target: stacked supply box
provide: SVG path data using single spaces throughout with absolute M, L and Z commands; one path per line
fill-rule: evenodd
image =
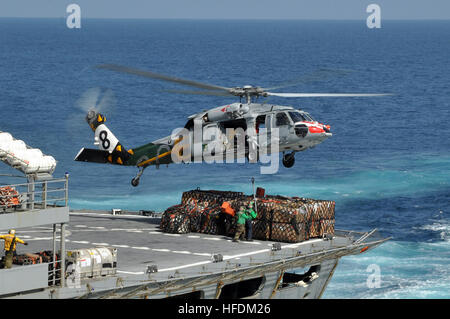
M 305 198 L 267 195 L 256 200 L 257 217 L 253 222 L 253 238 L 258 239 L 295 243 L 314 238 L 322 237 L 327 234 L 334 234 L 334 220 L 335 201 L 309 199 Z M 214 190 L 206 191 L 197 189 L 183 193 L 181 204 L 168 208 L 163 215 L 161 222 L 161 229 L 166 232 L 177 233 L 195 232 L 233 236 L 236 226 L 236 218 L 222 212 L 221 205 L 226 201 L 237 212 L 242 205 L 246 207 L 255 199 L 251 196 L 247 196 L 239 192 L 218 191 Z

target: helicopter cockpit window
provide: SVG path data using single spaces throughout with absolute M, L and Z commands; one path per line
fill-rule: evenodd
M 276 125 L 279 126 L 288 125 L 290 123 L 288 118 L 286 114 L 287 113 L 281 112 L 276 114 Z
M 291 118 L 294 123 L 304 121 L 308 121 L 301 113 L 297 112 L 289 112 L 289 114 Z
M 303 115 L 305 116 L 308 121 L 314 122 L 315 121 L 309 114 L 305 113 Z

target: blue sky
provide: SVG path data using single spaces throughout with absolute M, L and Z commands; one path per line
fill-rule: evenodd
M 81 7 L 82 17 L 89 18 L 174 18 L 203 19 L 353 19 L 363 20 L 367 18 L 366 7 L 373 2 L 381 6 L 382 19 L 450 19 L 450 0 L 327 0 L 190 0 L 55 0 L 0 0 L 0 17 L 65 17 L 67 4 L 76 3 Z

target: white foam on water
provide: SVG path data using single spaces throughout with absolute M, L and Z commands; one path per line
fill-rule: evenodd
M 418 228 L 418 229 L 431 231 L 436 232 L 439 234 L 441 240 L 448 243 L 450 242 L 450 222 L 446 221 L 442 220 L 444 221 L 434 222 L 431 224 L 426 225 L 419 227 Z M 436 242 L 432 244 L 441 244 L 440 242 Z
M 446 241 L 427 243 L 402 242 L 390 241 L 362 255 L 343 257 L 324 295 L 324 298 L 450 298 L 450 247 Z M 367 282 L 372 272 L 368 271 L 368 266 L 374 264 L 379 266 L 381 283 L 379 288 L 369 288 Z M 442 227 L 434 224 L 422 227 L 430 227 L 439 231 Z

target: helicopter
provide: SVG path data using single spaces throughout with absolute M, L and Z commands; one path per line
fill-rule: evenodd
M 207 150 L 215 160 L 231 154 L 236 158 L 245 158 L 252 164 L 259 159 L 258 150 L 267 153 L 273 152 L 272 144 L 276 144 L 276 152 L 282 152 L 282 164 L 288 169 L 295 165 L 295 153 L 314 147 L 332 136 L 330 126 L 316 121 L 308 112 L 288 106 L 258 103 L 258 98 L 274 96 L 288 98 L 333 97 L 367 97 L 391 95 L 384 93 L 278 93 L 270 91 L 283 87 L 262 88 L 257 86 L 227 87 L 209 84 L 113 64 L 102 64 L 96 68 L 136 75 L 193 87 L 202 90 L 165 90 L 171 93 L 191 94 L 229 97 L 234 96 L 239 98 L 239 102 L 223 105 L 188 116 L 184 129 L 187 134 L 182 135 L 177 130 L 168 136 L 134 148 L 126 149 L 105 124 L 106 116 L 93 109 L 88 111 L 85 119 L 94 133 L 94 143 L 99 149 L 82 148 L 75 157 L 75 161 L 115 164 L 121 166 L 136 166 L 139 170 L 137 174 L 131 181 L 132 186 L 137 187 L 144 170 L 149 166 L 167 165 L 180 162 L 176 159 L 192 160 L 200 158 L 200 162 L 204 161 L 203 155 Z M 206 137 L 201 132 L 200 140 L 196 134 L 197 127 L 203 132 L 209 132 Z M 238 138 L 243 142 L 240 150 Z M 183 144 L 188 148 L 179 148 Z M 272 132 L 275 138 L 270 139 Z M 263 131 L 265 135 L 264 140 L 262 136 Z

